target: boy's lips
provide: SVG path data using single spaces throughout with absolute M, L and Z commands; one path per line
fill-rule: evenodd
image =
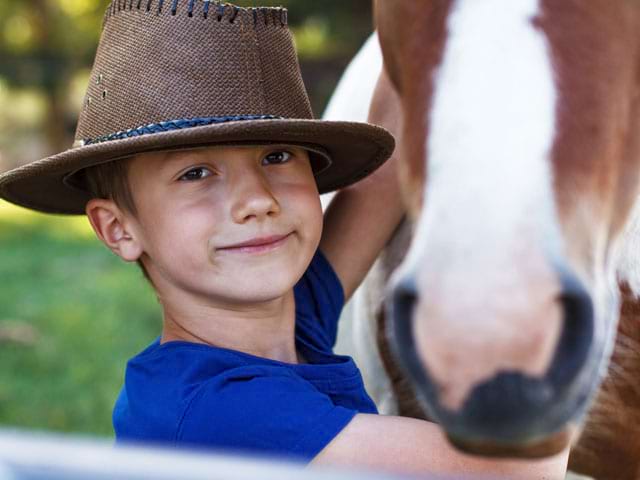
M 223 251 L 247 253 L 257 253 L 270 250 L 276 248 L 285 242 L 286 240 L 293 232 L 282 235 L 274 235 L 254 238 L 247 241 L 216 248 L 219 251 Z

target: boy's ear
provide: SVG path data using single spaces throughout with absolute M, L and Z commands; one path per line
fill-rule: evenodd
M 85 212 L 93 229 L 98 237 L 107 247 L 124 260 L 130 262 L 138 260 L 143 252 L 142 246 L 132 231 L 131 227 L 124 213 L 112 200 L 95 198 L 90 200 L 85 207 Z

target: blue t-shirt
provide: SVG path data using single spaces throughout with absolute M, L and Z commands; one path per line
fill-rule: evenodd
M 162 344 L 157 340 L 127 363 L 124 386 L 114 407 L 113 420 L 117 440 L 164 444 L 284 457 L 310 461 L 346 426 L 356 413 L 377 413 L 375 405 L 364 389 L 362 377 L 352 358 L 333 354 L 332 349 L 336 340 L 337 324 L 344 300 L 343 290 L 338 278 L 326 258 L 318 250 L 304 275 L 294 288 L 296 307 L 296 346 L 309 363 L 303 364 L 290 364 L 255 356 L 238 351 L 182 341 L 173 341 Z

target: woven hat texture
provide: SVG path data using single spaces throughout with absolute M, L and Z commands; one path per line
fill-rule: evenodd
M 81 214 L 90 196 L 83 183 L 82 168 L 124 158 L 143 152 L 223 144 L 289 143 L 303 146 L 309 150 L 320 193 L 344 187 L 368 175 L 389 157 L 393 149 L 393 138 L 383 128 L 363 123 L 314 120 L 300 72 L 292 36 L 287 26 L 287 11 L 282 8 L 242 8 L 229 4 L 198 0 L 114 0 L 105 13 L 102 33 L 77 127 L 73 146 L 64 152 L 31 163 L 0 175 L 0 196 L 14 203 L 45 212 Z

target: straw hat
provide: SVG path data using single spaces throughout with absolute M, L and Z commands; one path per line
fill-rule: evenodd
M 90 196 L 83 181 L 82 168 L 144 152 L 221 144 L 256 144 L 283 143 L 299 145 L 309 150 L 319 190 L 322 194 L 352 184 L 372 172 L 390 156 L 394 145 L 393 137 L 380 127 L 362 123 L 314 120 L 303 83 L 291 35 L 287 25 L 287 10 L 280 8 L 245 8 L 204 0 L 113 0 L 105 15 L 103 29 L 72 148 L 63 152 L 12 170 L 0 176 L 0 196 L 16 204 L 49 213 L 82 214 Z

